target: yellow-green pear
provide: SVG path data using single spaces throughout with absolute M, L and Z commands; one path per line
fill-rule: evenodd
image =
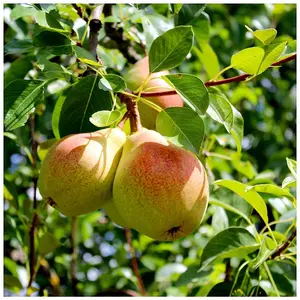
M 63 214 L 67 216 L 75 216 L 88 213 L 96 210 L 102 207 L 102 205 L 112 197 L 112 186 L 114 177 L 121 155 L 123 145 L 126 139 L 125 133 L 118 128 L 109 128 L 90 133 L 74 134 L 65 137 L 55 143 L 48 151 L 41 167 L 38 185 L 40 193 L 45 200 Z
M 132 228 L 156 240 L 174 240 L 188 235 L 198 228 L 203 218 L 208 204 L 209 192 L 207 176 L 203 165 L 193 153 L 169 143 L 165 138 L 156 131 L 148 130 L 142 130 L 128 137 L 124 145 L 121 159 L 118 166 L 113 185 L 113 201 L 116 209 L 128 227 Z
M 149 60 L 148 55 L 135 64 L 130 68 L 129 67 L 128 73 L 123 76 L 127 84 L 127 87 L 132 90 L 136 90 L 145 80 L 149 74 Z M 152 88 L 149 90 L 145 90 L 148 92 L 160 92 L 167 91 L 171 89 L 170 85 L 165 81 L 159 77 L 170 74 L 167 70 L 151 74 L 150 78 L 144 88 L 145 89 Z M 143 103 L 139 100 L 138 105 L 142 125 L 149 129 L 155 129 L 156 125 L 156 119 L 158 112 L 154 109 Z M 183 107 L 183 101 L 180 96 L 176 94 L 174 95 L 161 96 L 146 98 L 147 100 L 151 101 L 164 109 L 170 107 Z
M 128 227 L 128 226 L 123 218 L 116 208 L 115 204 L 113 200 L 113 199 L 108 200 L 110 201 L 105 202 L 102 208 L 103 208 L 110 219 L 115 223 L 120 226 L 124 227 Z

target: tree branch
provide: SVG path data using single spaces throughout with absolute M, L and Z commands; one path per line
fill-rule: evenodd
M 126 239 L 130 249 L 131 254 L 131 258 L 132 268 L 138 280 L 138 282 L 140 293 L 143 296 L 147 296 L 143 281 L 140 274 L 137 261 L 135 254 L 134 247 L 133 249 L 132 241 L 131 232 L 129 228 L 125 228 L 125 233 Z
M 133 100 L 130 96 L 122 94 L 119 94 L 120 99 L 121 103 L 125 103 L 126 105 L 128 114 L 126 115 L 127 119 L 128 117 L 130 118 L 130 122 L 131 132 L 136 132 L 142 129 L 141 121 L 140 120 L 140 116 L 137 105 L 136 101 Z M 121 121 L 120 124 L 122 121 L 121 119 Z
M 215 86 L 226 84 L 234 82 L 239 82 L 244 81 L 250 76 L 252 76 L 249 74 L 243 74 L 241 75 L 225 79 L 214 81 L 208 81 L 204 83 L 206 87 Z M 146 98 L 161 96 L 174 95 L 177 93 L 174 89 L 170 91 L 160 92 L 145 92 L 141 93 L 141 97 Z M 295 54 L 283 59 L 278 61 L 272 64 L 269 68 L 276 67 L 274 66 L 279 66 L 285 63 L 296 59 L 296 54 Z
M 278 249 L 278 250 L 271 255 L 271 259 L 273 259 L 278 256 L 279 256 L 288 248 L 290 244 L 296 236 L 296 228 L 295 228 L 291 235 Z
M 88 51 L 93 54 L 93 56 L 97 58 L 97 51 L 96 53 L 98 42 L 98 33 L 101 28 L 102 28 L 102 24 L 100 20 L 100 18 L 102 11 L 102 6 L 98 5 L 93 11 L 91 17 L 90 24 L 89 22 L 90 32 L 88 42 Z
M 34 135 L 35 131 L 35 118 L 34 114 L 31 114 L 29 118 L 29 124 L 31 136 L 32 150 L 32 166 L 34 171 L 33 184 L 33 217 L 32 222 L 29 233 L 29 235 L 30 250 L 29 256 L 30 278 L 29 279 L 28 288 L 30 288 L 34 279 L 35 273 L 35 265 L 36 261 L 35 256 L 35 236 L 37 220 L 38 217 L 36 212 L 37 204 L 37 196 L 36 198 L 37 190 L 37 182 L 38 180 L 36 172 L 37 150 L 38 144 L 36 140 Z
M 70 242 L 71 244 L 71 263 L 70 274 L 72 287 L 74 296 L 78 296 L 77 282 L 76 271 L 76 261 L 77 257 L 76 246 L 76 237 L 77 221 L 77 217 L 72 217 L 72 225 Z

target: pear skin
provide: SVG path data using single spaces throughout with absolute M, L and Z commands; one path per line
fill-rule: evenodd
M 63 214 L 67 216 L 75 216 L 88 213 L 96 210 L 102 207 L 102 205 L 112 197 L 112 186 L 115 174 L 122 152 L 122 147 L 126 139 L 125 133 L 118 128 L 109 128 L 94 132 L 69 135 L 58 141 L 51 147 L 42 163 L 38 184 L 39 190 L 44 199 Z
M 146 79 L 149 74 L 149 60 L 148 55 L 135 64 L 129 69 L 128 73 L 123 76 L 125 80 L 129 89 L 136 90 Z M 143 103 L 139 100 L 138 105 L 142 126 L 149 129 L 155 129 L 156 125 L 156 119 L 158 112 L 154 109 Z M 150 78 L 146 85 L 144 89 L 156 87 L 160 87 L 155 89 L 150 89 L 149 92 L 161 92 L 170 90 L 170 85 L 165 81 L 158 77 L 169 74 L 168 70 L 155 73 L 151 74 Z M 180 96 L 176 94 L 174 95 L 160 96 L 156 97 L 146 98 L 147 100 L 151 101 L 164 109 L 170 107 L 183 107 L 183 101 Z
M 112 198 L 109 201 L 105 202 L 102 208 L 103 208 L 108 216 L 113 222 L 122 227 L 128 227 L 125 221 L 121 215 L 116 208 L 115 204 Z
M 116 208 L 128 226 L 156 240 L 167 241 L 175 240 L 188 235 L 198 228 L 206 211 L 209 195 L 208 181 L 204 167 L 196 156 L 189 151 L 171 144 L 157 132 L 150 130 L 143 130 L 128 137 L 124 145 L 123 152 L 115 177 L 113 187 L 113 200 Z

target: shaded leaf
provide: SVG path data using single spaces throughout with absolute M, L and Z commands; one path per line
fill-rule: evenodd
M 29 52 L 34 49 L 32 42 L 32 40 L 22 39 L 24 40 L 22 40 L 13 39 L 6 44 L 5 44 L 4 48 L 4 52 L 7 54 L 20 54 Z
M 200 150 L 201 145 L 204 135 L 204 124 L 202 120 L 197 113 L 189 108 L 183 107 L 182 108 L 176 107 L 170 107 L 160 112 L 157 117 L 156 122 L 156 127 L 157 131 L 167 138 L 170 141 L 180 147 L 184 147 L 188 149 L 198 155 Z
M 11 130 L 15 129 L 24 125 L 28 119 L 30 113 L 34 111 L 35 105 L 40 102 L 44 100 L 44 86 L 47 82 L 46 81 L 30 80 L 16 80 L 11 83 L 5 87 L 4 92 L 4 114 L 5 116 L 4 123 L 6 130 Z
M 245 258 L 249 254 L 258 249 L 259 245 L 256 241 L 252 234 L 248 233 L 250 232 L 244 228 L 240 227 L 230 227 L 225 230 L 220 232 L 216 235 L 208 242 L 203 251 L 201 258 L 201 270 L 205 269 L 204 268 L 215 260 L 218 259 L 233 257 L 238 257 Z
M 58 247 L 60 243 L 59 242 L 51 233 L 47 232 L 45 232 L 43 236 L 39 239 L 39 246 L 38 250 L 40 254 L 40 255 L 44 256 L 52 252 Z

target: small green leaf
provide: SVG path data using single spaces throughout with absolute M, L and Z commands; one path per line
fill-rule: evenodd
M 181 25 L 185 25 L 189 24 L 194 20 L 198 18 L 203 12 L 206 6 L 206 4 L 186 4 L 182 6 L 177 16 L 175 16 L 175 24 L 176 26 Z
M 273 44 L 266 46 L 265 50 L 265 54 L 262 62 L 257 73 L 257 74 L 261 74 L 263 72 L 269 67 L 271 66 L 271 64 L 275 62 L 279 57 L 284 50 L 285 46 L 286 46 L 287 42 L 281 42 L 283 43 Z
M 95 57 L 88 51 L 81 47 L 75 45 L 73 47 L 75 54 L 79 60 L 80 60 L 84 63 L 99 67 L 101 66 L 97 61 Z
M 255 191 L 251 190 L 247 191 L 248 186 L 244 184 L 234 180 L 219 180 L 213 183 L 224 187 L 225 187 L 229 189 L 247 201 L 258 213 L 267 225 L 268 221 L 267 207 L 264 201 L 259 194 Z
M 201 145 L 204 135 L 204 125 L 203 121 L 198 114 L 189 108 L 182 107 L 170 107 L 160 112 L 157 117 L 156 122 L 156 127 L 157 131 L 167 138 L 170 141 L 180 147 L 188 149 L 198 155 L 200 150 Z
M 91 123 L 97 127 L 104 127 L 109 126 L 119 121 L 122 117 L 122 115 L 120 111 L 116 110 L 112 111 L 99 111 L 93 114 L 89 119 Z
M 175 3 L 170 5 L 172 6 L 172 8 L 174 12 L 174 13 L 178 14 L 181 9 L 183 5 L 184 4 Z
M 60 32 L 68 32 L 68 31 L 64 29 L 61 25 L 53 16 L 48 13 L 44 11 L 37 11 L 35 15 L 36 22 L 42 27 L 47 29 L 48 30 Z
M 15 20 L 22 17 L 27 16 L 35 16 L 35 15 L 38 11 L 33 7 L 32 6 L 16 5 L 12 10 L 10 16 L 10 18 Z
M 269 256 L 273 253 L 277 246 L 275 242 L 266 234 L 265 234 L 262 242 L 260 248 L 259 252 L 255 259 L 253 260 L 251 268 L 254 270 L 256 269 L 267 260 Z
M 293 177 L 291 176 L 289 176 L 285 178 L 282 183 L 282 188 L 291 187 L 296 187 L 296 179 Z
M 209 88 L 209 95 L 210 103 L 208 108 L 207 113 L 211 118 L 220 123 L 223 124 L 226 129 L 233 137 L 237 145 L 238 152 L 240 152 L 242 147 L 242 142 L 244 130 L 244 121 L 242 116 L 229 101 L 225 95 L 215 88 Z
M 240 173 L 244 175 L 249 179 L 251 180 L 256 175 L 256 171 L 250 161 L 241 161 L 241 156 L 239 153 L 235 153 L 231 155 L 232 161 L 232 163 L 235 169 Z
M 69 81 L 72 74 L 71 72 L 61 65 L 56 63 L 53 63 L 48 60 L 44 57 L 43 56 L 38 60 L 37 65 L 41 70 L 45 76 L 46 77 L 50 79 L 52 78 L 55 79 L 59 78 L 64 79 L 67 81 Z
M 113 74 L 108 74 L 104 76 L 106 77 L 105 78 L 109 83 L 111 87 L 114 92 L 118 92 L 126 90 L 127 87 L 125 82 L 123 78 L 120 76 Z
M 295 200 L 292 194 L 291 194 L 286 190 L 281 187 L 271 184 L 257 184 L 259 185 L 249 186 L 247 189 L 247 191 L 252 190 L 254 190 L 258 192 L 270 194 L 281 197 L 285 197 L 293 201 Z
M 296 180 L 297 178 L 297 173 L 296 175 L 297 166 L 297 162 L 294 160 L 287 158 L 286 157 L 287 163 L 287 165 L 290 171 L 294 177 Z
M 44 256 L 52 252 L 58 247 L 60 243 L 59 242 L 54 236 L 54 235 L 48 232 L 45 232 L 43 236 L 39 239 L 39 246 L 38 250 L 40 254 L 40 255 Z
M 193 32 L 191 26 L 179 26 L 169 30 L 158 37 L 154 40 L 151 46 L 149 53 L 149 72 L 151 73 L 174 68 L 179 65 L 183 61 L 190 51 L 193 44 Z
M 29 56 L 24 56 L 26 57 L 20 57 L 13 61 L 10 66 L 8 70 L 4 73 L 4 87 L 5 87 L 9 84 L 15 80 L 20 79 L 24 79 L 24 78 L 33 67 L 31 59 L 33 58 Z
M 296 54 L 296 40 L 291 40 L 293 41 L 288 42 L 287 47 L 286 45 L 285 49 L 277 61 L 283 60 L 284 59 L 293 55 Z
M 240 227 L 232 227 L 220 232 L 211 239 L 209 241 L 205 247 L 202 254 L 201 259 L 201 266 L 200 271 L 217 259 L 227 258 L 232 257 L 238 257 L 245 258 L 249 254 L 253 252 L 259 248 L 259 244 L 258 244 L 253 236 L 249 231 L 244 228 Z
M 209 104 L 209 95 L 207 89 L 201 79 L 193 75 L 187 74 L 172 74 L 168 75 L 162 76 L 162 80 L 163 79 L 172 86 L 189 106 L 200 114 L 205 114 Z
M 232 56 L 231 61 L 231 66 L 236 69 L 240 70 L 246 73 L 253 75 L 257 74 L 257 73 L 264 58 L 265 52 L 262 48 L 258 47 L 250 47 L 252 48 L 248 48 L 244 49 L 237 53 Z
M 4 287 L 9 288 L 13 288 L 22 289 L 23 287 L 19 279 L 16 277 L 9 275 L 4 275 Z
M 30 113 L 33 112 L 36 104 L 42 102 L 44 98 L 44 86 L 48 81 L 28 80 L 16 80 L 11 83 L 5 87 L 4 92 L 4 116 L 5 114 L 4 125 L 7 130 L 11 130 L 15 129 L 24 125 L 28 119 Z
M 245 26 L 255 37 L 265 45 L 269 45 L 275 38 L 277 34 L 277 33 L 276 29 L 272 28 L 271 28 L 260 30 L 253 31 L 252 29 L 247 26 Z
M 107 77 L 103 77 L 99 79 L 98 85 L 99 89 L 106 91 L 111 91 L 113 90 L 109 82 L 106 78 Z
M 32 42 L 32 40 L 26 40 L 28 39 L 21 40 L 13 39 L 6 44 L 5 44 L 4 48 L 4 52 L 7 54 L 20 54 L 29 52 L 34 49 Z
M 209 18 L 207 14 L 203 13 L 198 17 L 196 18 L 189 23 L 189 25 L 192 25 L 194 34 L 196 39 L 199 44 L 204 44 L 208 43 L 210 36 Z

